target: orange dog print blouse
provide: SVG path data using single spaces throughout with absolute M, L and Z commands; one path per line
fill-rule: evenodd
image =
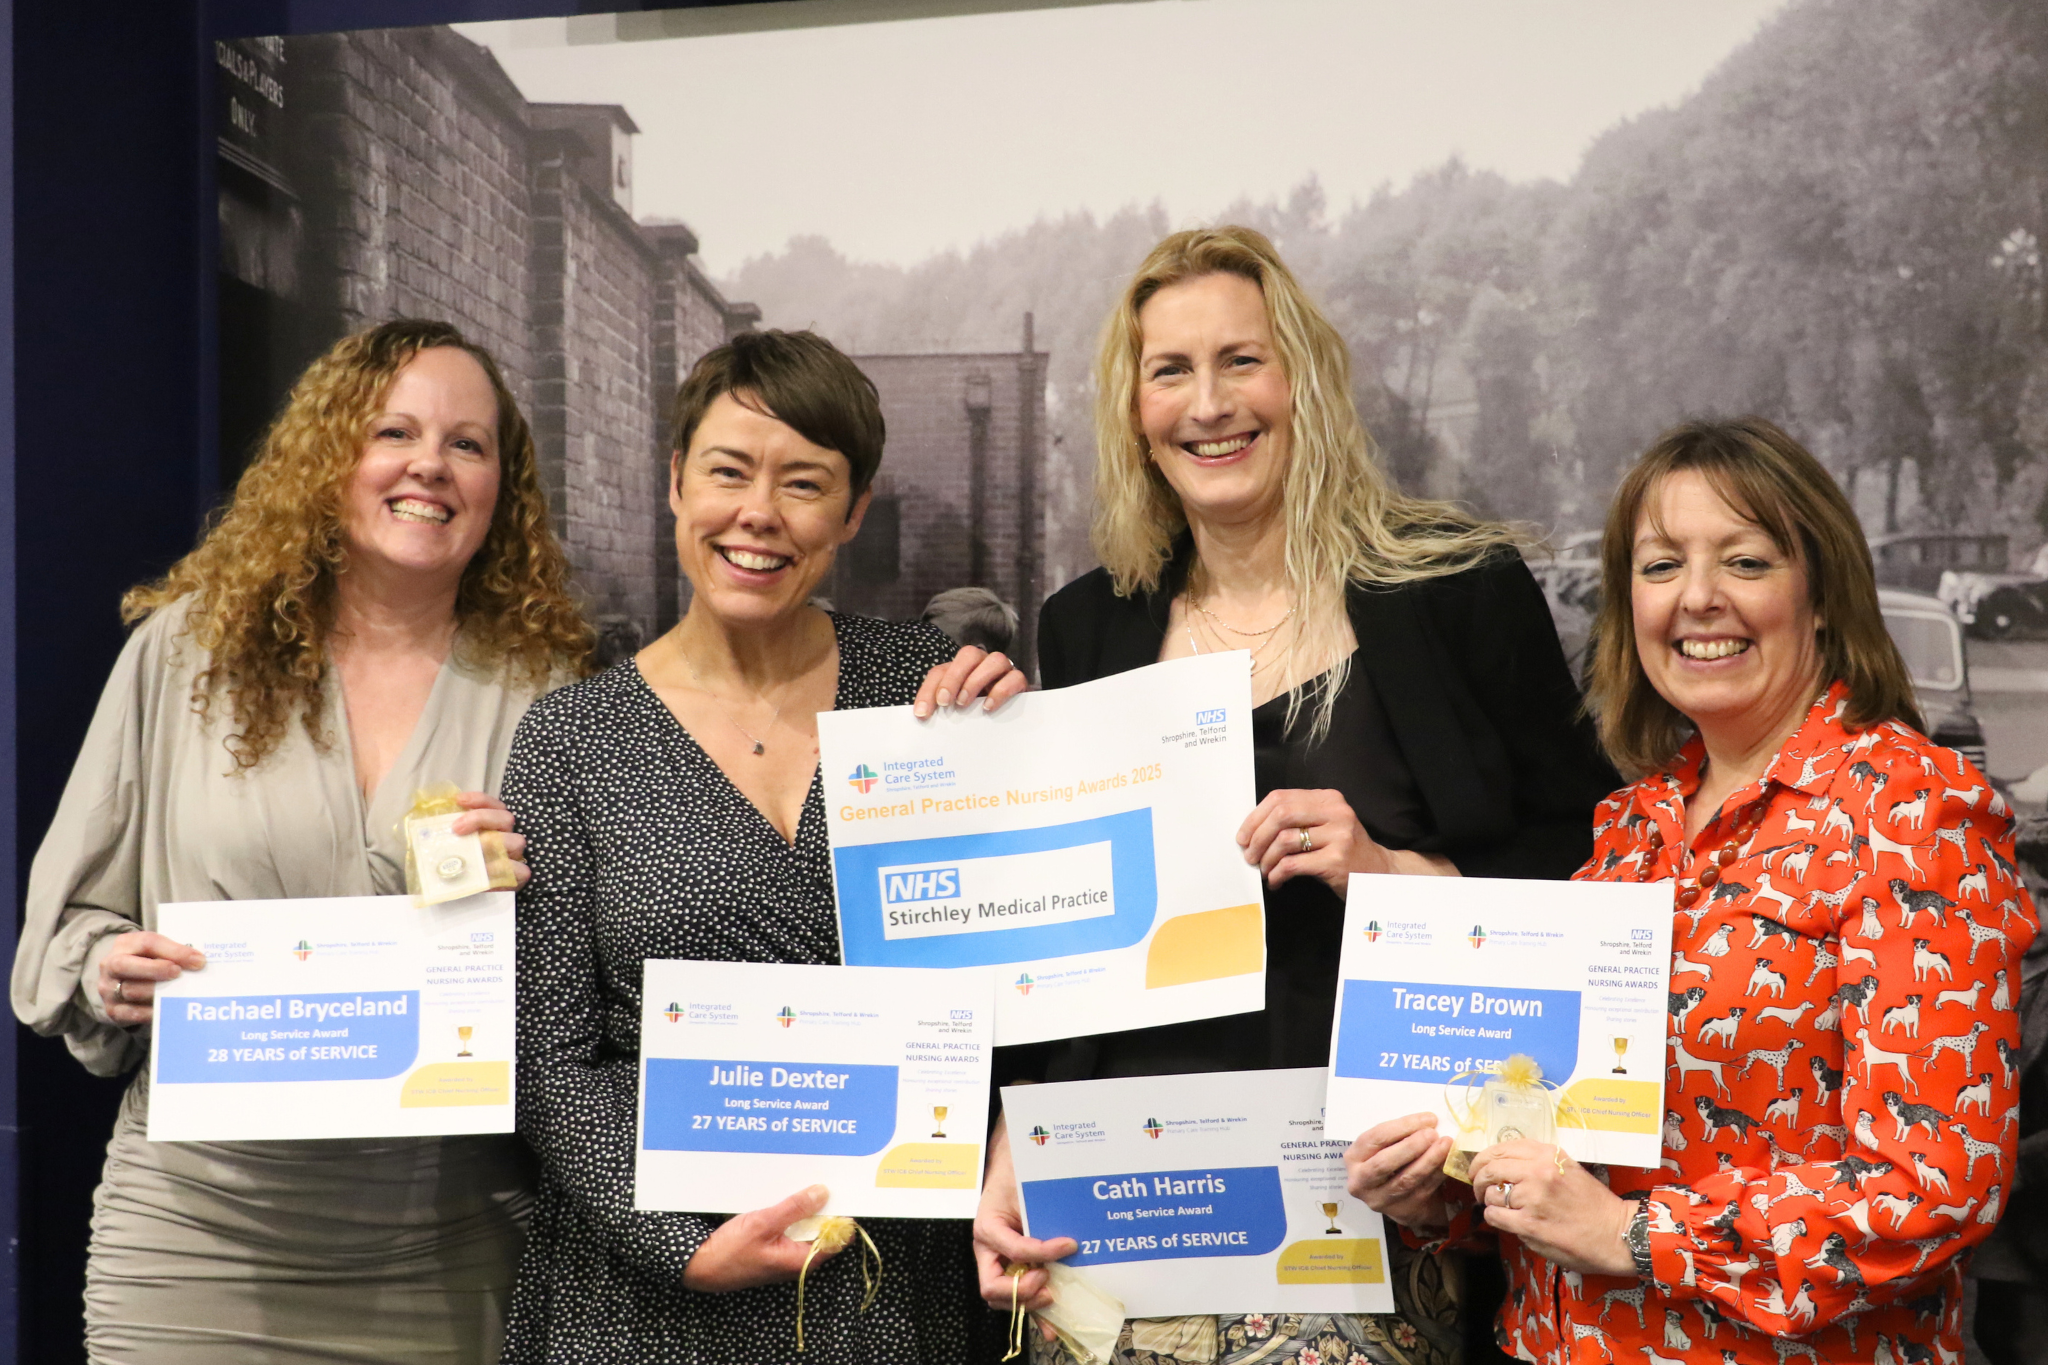
M 1608 1186 L 1627 1198 L 1648 1194 L 1653 1282 L 1567 1273 L 1503 1235 L 1512 1290 L 1498 1329 L 1503 1348 L 1531 1362 L 1590 1361 L 1940 1364 L 1959 1361 L 1962 1252 L 1989 1234 L 2012 1178 L 2018 1102 L 2016 999 L 2021 955 L 2037 931 L 2036 912 L 2013 864 L 2013 819 L 1982 773 L 1961 756 L 1894 722 L 1855 733 L 1842 723 L 1848 692 L 1839 682 L 1819 701 L 1758 783 L 1734 794 L 1688 847 L 1682 805 L 1698 785 L 1704 750 L 1695 738 L 1672 769 L 1613 794 L 1597 811 L 1595 852 L 1580 879 L 1676 881 L 1663 1169 L 1609 1168 Z

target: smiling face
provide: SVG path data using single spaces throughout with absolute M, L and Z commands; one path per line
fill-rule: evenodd
M 1281 366 L 1260 286 L 1239 274 L 1212 273 L 1161 288 L 1138 313 L 1142 333 L 1137 396 L 1137 418 L 1154 463 L 1177 494 L 1190 520 L 1241 524 L 1279 511 L 1288 462 L 1291 389 Z
M 1768 533 L 1733 509 L 1699 471 L 1682 470 L 1667 477 L 1645 502 L 1632 545 L 1632 606 L 1637 652 L 1651 686 L 1699 728 L 1712 747 L 1722 734 L 1738 745 L 1790 732 L 1822 686 L 1822 660 L 1808 575 L 1800 556 L 1777 546 Z
M 830 570 L 836 551 L 857 533 L 870 495 L 853 496 L 851 463 L 840 453 L 811 443 L 783 421 L 750 408 L 728 393 L 712 401 L 691 437 L 689 450 L 676 457 L 669 499 L 676 516 L 679 564 L 694 588 L 693 613 L 700 604 L 727 625 L 760 627 L 784 619 L 803 605 Z
M 342 521 L 350 571 L 363 574 L 388 571 L 456 582 L 490 531 L 501 478 L 497 399 L 488 375 L 474 358 L 458 347 L 438 346 L 419 351 L 395 376 L 373 421 L 356 468 L 343 493 Z

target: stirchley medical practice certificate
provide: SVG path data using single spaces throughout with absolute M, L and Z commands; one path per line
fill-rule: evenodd
M 1381 1217 L 1345 1193 L 1344 1142 L 1326 1134 L 1322 1114 L 1327 1071 L 1317 1068 L 1086 1081 L 1005 1088 L 1004 1110 L 1030 1237 L 1073 1237 L 1080 1250 L 1066 1259 L 1122 1301 L 1130 1317 L 1252 1312 L 1388 1312 L 1394 1309 Z
M 206 967 L 157 986 L 148 1135 L 151 1140 L 228 1140 L 408 1136 L 509 1132 L 514 1129 L 514 897 L 497 891 L 420 909 L 406 896 L 164 904 L 158 909 L 158 931 L 204 951 Z
M 635 1198 L 637 1209 L 729 1213 L 768 1207 L 817 1182 L 830 1188 L 828 1212 L 855 1216 L 972 1218 L 978 1202 L 990 1081 L 992 982 L 985 973 L 651 959 L 644 964 L 639 1137 Z
M 998 966 L 997 1044 L 1007 1045 L 1143 1027 L 1263 1008 L 1264 930 L 1260 878 L 1235 842 L 1235 832 L 1255 804 L 1248 653 L 1237 651 L 1153 665 L 1082 685 L 1019 696 L 991 715 L 975 707 L 918 721 L 908 706 L 820 714 L 819 733 L 844 961 L 853 964 L 931 967 Z
M 1353 875 L 1347 900 L 1328 1104 L 1331 1132 L 1349 1138 L 1385 1119 L 1434 1110 L 1444 1133 L 1460 1131 L 1452 1106 L 1480 1102 L 1482 1082 L 1507 1057 L 1523 1053 L 1538 1062 L 1547 1088 L 1561 1097 L 1555 1137 L 1569 1154 L 1583 1161 L 1655 1168 L 1661 1159 L 1672 900 L 1672 885 Z

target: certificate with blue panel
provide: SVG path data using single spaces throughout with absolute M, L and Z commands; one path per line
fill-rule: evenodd
M 1154 665 L 1074 687 L 1019 696 L 995 713 L 945 710 L 921 722 L 907 706 L 822 714 L 819 727 L 840 931 L 846 963 L 928 968 L 994 968 L 999 982 L 995 1041 L 1004 1045 L 1121 1030 L 1260 1009 L 1264 1004 L 1264 925 L 1260 880 L 1235 842 L 1235 831 L 1255 804 L 1248 655 L 1240 650 Z
M 1316 1068 L 1085 1081 L 1005 1088 L 1003 1106 L 1028 1232 L 1033 1238 L 1073 1237 L 1079 1248 L 1065 1263 L 1098 1281 L 1134 1317 L 1257 1312 L 1386 1312 L 1394 1310 L 1385 1233 L 1380 1216 L 1346 1193 L 1342 1155 L 1348 1141 L 1326 1132 L 1322 1114 L 1326 1071 Z
M 940 972 L 899 969 L 649 959 L 643 966 L 640 1108 L 634 1206 L 649 1210 L 736 1213 L 772 1205 L 815 1183 L 831 1190 L 827 1212 L 852 1216 L 971 1218 L 976 1209 L 983 1159 L 992 1041 L 992 983 L 986 971 Z
M 1553 882 L 1467 878 L 1353 876 L 1347 899 L 1328 1101 L 1332 1132 L 1351 1136 L 1387 1119 L 1424 1110 L 1438 1113 L 1440 1130 L 1455 1134 L 1478 1110 L 1485 1080 L 1511 1055 L 1532 1057 L 1556 1103 L 1556 1141 L 1581 1161 L 1655 1168 L 1661 1159 L 1672 904 L 1670 883 Z
M 158 909 L 158 931 L 202 950 L 207 965 L 158 986 L 151 1049 L 150 1140 L 213 1141 L 510 1133 L 514 1125 L 514 899 L 497 891 L 420 909 L 408 896 L 163 904 Z

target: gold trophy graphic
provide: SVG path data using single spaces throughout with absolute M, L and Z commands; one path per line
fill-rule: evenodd
M 465 1024 L 457 1026 L 457 1031 L 461 1046 L 457 1054 L 458 1057 L 469 1057 L 473 1056 L 469 1046 L 473 1033 L 473 1026 Z
M 1623 1062 L 1623 1058 L 1628 1046 L 1629 1039 L 1624 1036 L 1613 1038 L 1613 1046 L 1617 1059 L 1617 1065 L 1612 1069 L 1612 1074 L 1619 1075 L 1628 1075 Z
M 931 1135 L 935 1138 L 942 1139 L 947 1136 L 943 1130 L 943 1125 L 948 1113 L 948 1106 L 941 1105 L 933 1107 L 936 1131 Z
M 1326 1234 L 1340 1234 L 1343 1230 L 1336 1224 L 1336 1217 L 1339 1206 L 1336 1202 L 1323 1202 L 1320 1206 L 1324 1216 L 1328 1219 L 1330 1224 L 1326 1229 Z

